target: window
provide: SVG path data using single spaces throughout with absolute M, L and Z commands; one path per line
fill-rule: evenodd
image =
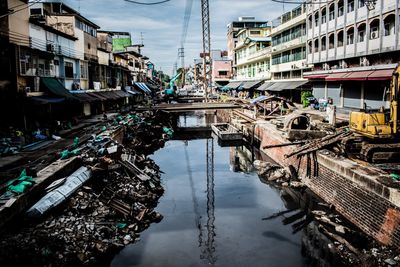
M 253 35 L 260 35 L 261 33 L 261 31 L 250 31 L 250 34 Z
M 31 8 L 30 10 L 30 14 L 31 16 L 34 15 L 42 15 L 42 9 L 40 8 Z
M 314 18 L 315 22 L 315 26 L 318 27 L 319 23 L 319 15 L 317 11 L 314 15 L 315 20 Z
M 365 31 L 363 30 L 361 31 L 359 31 L 358 34 L 358 42 L 364 42 L 365 38 Z
M 290 58 L 289 60 L 290 56 L 290 51 L 285 51 L 287 52 L 283 52 L 282 55 L 281 63 L 285 63 L 289 62 Z
M 379 19 L 377 19 L 373 20 L 370 24 L 370 40 L 376 39 L 379 38 Z
M 329 21 L 334 20 L 335 18 L 335 5 L 333 4 L 332 3 L 329 7 Z
M 273 55 L 272 58 L 272 65 L 276 65 L 281 63 L 281 61 L 280 54 L 276 54 L 278 55 Z
M 358 0 L 358 8 L 361 8 L 365 6 L 365 0 Z
M 317 38 L 314 42 L 314 52 L 319 52 L 319 41 Z
M 338 3 L 338 17 L 340 17 L 344 15 L 344 5 L 343 0 L 339 0 Z
M 324 8 L 321 12 L 321 24 L 327 23 L 326 22 L 326 9 Z
M 321 51 L 325 51 L 326 49 L 326 37 L 322 37 L 321 40 Z
M 80 77 L 83 79 L 87 79 L 88 77 L 88 63 L 86 62 L 81 62 L 80 65 Z
M 388 36 L 394 34 L 395 22 L 395 15 L 393 14 L 389 15 L 384 19 L 384 36 Z
M 342 31 L 338 33 L 337 36 L 337 45 L 338 47 L 342 47 L 343 45 L 343 41 L 344 35 L 343 31 Z
M 352 34 L 348 33 L 347 38 L 347 45 L 353 44 L 354 42 L 354 35 L 355 34 L 351 33 Z
M 364 42 L 365 38 L 366 28 L 366 24 L 362 24 L 358 26 L 358 34 L 357 41 L 360 42 Z
M 338 8 L 338 17 L 340 17 L 344 15 L 344 7 L 342 6 Z
M 73 63 L 69 62 L 65 62 L 65 77 L 68 78 L 74 78 L 73 71 Z
M 334 47 L 334 42 L 335 36 L 333 33 L 329 35 L 329 49 L 333 49 Z
M 219 71 L 219 75 L 222 76 L 227 76 L 228 74 L 228 72 L 226 71 Z
M 352 27 L 348 29 L 347 32 L 347 39 L 346 44 L 349 45 L 354 44 L 354 28 Z
M 354 11 L 354 1 L 349 1 L 347 5 L 347 12 L 349 13 Z
M 384 36 L 389 36 L 391 33 L 391 27 L 389 26 L 392 26 L 388 23 L 385 23 L 384 26 Z

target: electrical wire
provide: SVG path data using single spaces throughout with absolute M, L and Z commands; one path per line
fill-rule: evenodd
M 193 0 L 186 0 L 186 4 L 185 11 L 184 20 L 182 29 L 181 40 L 181 47 L 183 47 L 186 41 L 186 39 L 188 31 L 189 24 L 191 17 L 193 2 Z
M 166 0 L 155 2 L 145 3 L 132 0 L 125 0 L 123 1 L 129 2 L 134 4 L 145 5 L 156 5 L 165 3 L 170 1 L 172 0 Z
M 303 1 L 295 0 L 270 0 L 273 2 L 287 4 L 320 4 L 331 3 L 335 1 L 335 0 L 316 1 L 307 0 Z
M 27 9 L 35 4 L 39 3 L 43 0 L 37 0 L 28 5 L 22 8 L 15 10 L 12 11 L 6 14 L 1 15 L 0 18 L 1 19 L 10 15 L 14 14 L 23 10 Z

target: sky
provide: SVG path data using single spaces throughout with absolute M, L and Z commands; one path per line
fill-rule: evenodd
M 131 33 L 134 44 L 141 43 L 141 34 L 142 32 L 144 47 L 141 53 L 148 57 L 156 65 L 156 69 L 161 70 L 170 75 L 173 69 L 173 65 L 177 61 L 184 16 L 186 0 L 173 0 L 163 4 L 151 6 L 137 5 L 121 0 L 64 0 L 64 2 L 101 27 L 101 30 L 120 31 L 126 31 Z M 285 12 L 293 9 L 295 5 L 274 3 L 270 0 L 209 0 L 211 29 L 211 49 L 227 50 L 227 25 L 241 16 L 254 16 L 258 20 L 272 21 Z M 198 58 L 202 48 L 201 17 L 200 0 L 194 0 L 189 28 L 185 46 L 185 65 L 193 64 L 193 59 Z M 136 0 L 143 2 L 154 2 L 159 0 Z

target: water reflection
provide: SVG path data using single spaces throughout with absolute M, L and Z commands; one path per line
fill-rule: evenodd
M 310 197 L 308 192 L 294 190 L 290 188 L 278 188 L 259 178 L 253 171 L 253 160 L 271 160 L 255 149 L 244 146 L 230 147 L 219 147 L 213 138 L 196 139 L 196 134 L 183 141 L 169 141 L 163 149 L 157 152 L 152 157 L 159 165 L 164 174 L 162 178 L 166 191 L 157 208 L 164 216 L 163 222 L 152 226 L 142 234 L 140 242 L 125 249 L 113 259 L 112 266 L 247 266 L 308 266 L 319 262 L 330 263 L 333 257 L 318 261 L 321 249 L 329 248 L 329 243 L 319 242 L 319 236 L 314 233 L 309 212 L 319 202 Z M 188 117 L 179 119 L 179 126 L 189 127 L 213 121 L 211 117 L 198 120 Z

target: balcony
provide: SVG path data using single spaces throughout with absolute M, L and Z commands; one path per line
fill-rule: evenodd
M 293 40 L 277 45 L 272 47 L 272 53 L 276 53 L 299 46 L 305 46 L 306 41 L 307 37 L 305 36 L 301 36 L 301 37 L 293 39 Z
M 267 58 L 269 59 L 270 58 L 271 48 L 269 47 L 267 47 L 247 56 L 243 58 L 237 60 L 237 65 L 241 65 L 249 63 L 260 60 L 260 59 Z
M 291 19 L 287 21 L 272 29 L 272 30 L 271 34 L 274 35 L 288 29 L 289 28 L 301 23 L 305 23 L 306 17 L 306 13 L 302 13 L 302 14 Z

